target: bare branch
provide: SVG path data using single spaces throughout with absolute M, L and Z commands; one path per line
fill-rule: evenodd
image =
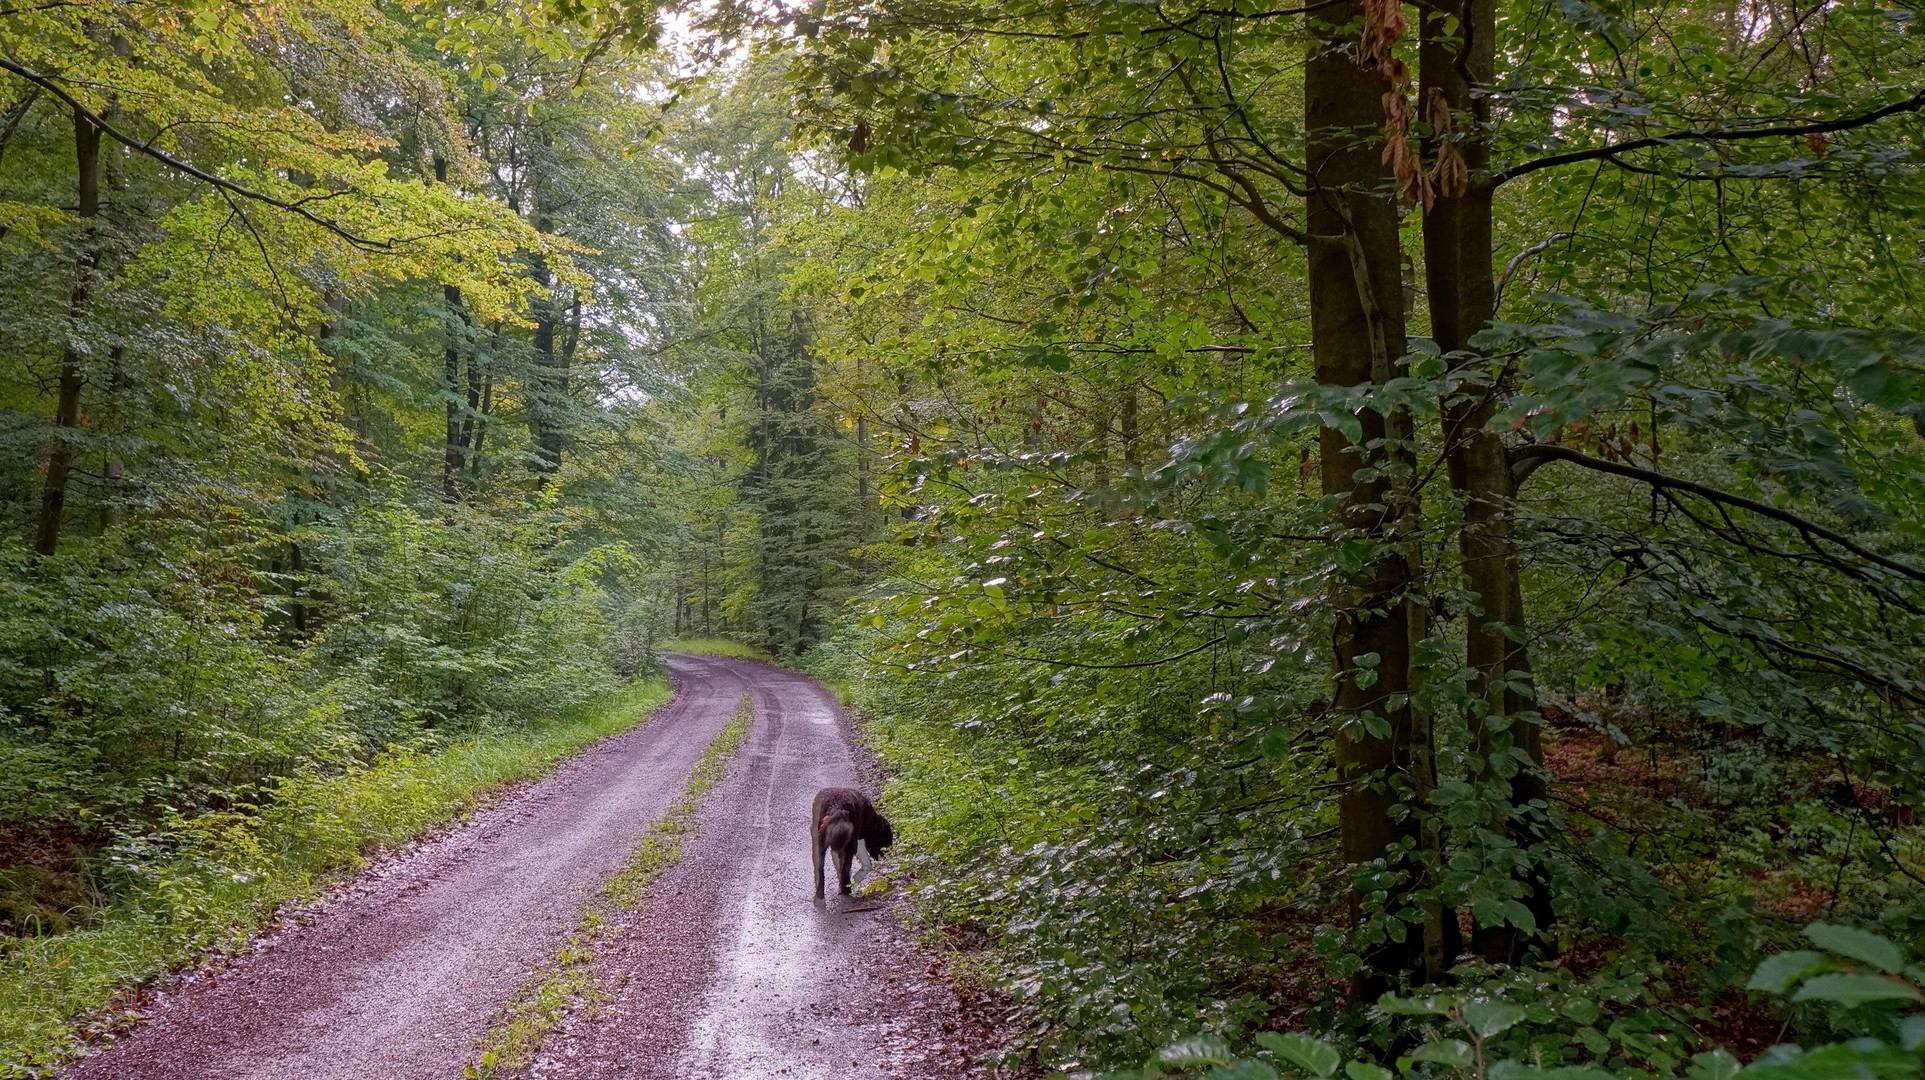
M 1497 280 L 1491 311 L 1500 311 L 1505 286 L 1524 261 L 1533 256 L 1543 253 L 1560 241 L 1573 238 L 1576 233 L 1560 231 L 1552 234 L 1543 240 L 1529 246 L 1510 259 Z
M 1794 137 L 1848 130 L 1866 126 L 1893 115 L 1917 112 L 1925 108 L 1925 90 L 1921 90 L 1910 97 L 1864 114 L 1832 121 L 1750 128 L 1713 128 L 1679 131 L 1545 157 L 1513 166 L 1494 175 L 1486 182 L 1493 188 L 1518 177 L 1543 169 L 1590 160 L 1609 159 L 1630 151 L 1663 146 L 1680 142 L 1718 142 L 1780 137 Z
M 1513 472 L 1527 476 L 1538 465 L 1549 460 L 1566 461 L 1595 471 L 1635 480 L 1657 488 L 1688 492 L 1712 502 L 1738 508 L 1788 525 L 1803 535 L 1808 543 L 1819 540 L 1835 545 L 1868 562 L 1915 581 L 1925 582 L 1925 571 L 1872 551 L 1834 530 L 1787 511 L 1756 500 L 1726 492 L 1707 485 L 1627 464 L 1594 457 L 1566 447 L 1544 444 L 1534 444 L 1521 448 L 1512 455 Z

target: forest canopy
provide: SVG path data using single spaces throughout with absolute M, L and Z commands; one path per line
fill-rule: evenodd
M 1925 391 L 1925 36 L 1918 4 L 1886 0 L 1165 2 L 853 0 L 660 7 L 628 0 L 85 2 L 0 9 L 0 962 L 30 973 L 40 943 L 128 920 L 187 859 L 214 865 L 298 790 L 601 702 L 685 639 L 724 638 L 828 678 L 861 714 L 886 769 L 916 926 L 1022 1009 L 1012 1054 L 1039 1068 L 1152 1076 L 1737 1076 L 1915 1075 L 1925 948 Z M 160 972 L 120 970 L 55 1027 Z M 29 1064 L 71 1050 L 37 1020 Z

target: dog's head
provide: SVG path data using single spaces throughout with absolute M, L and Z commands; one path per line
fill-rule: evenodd
M 870 852 L 879 858 L 886 854 L 886 849 L 894 843 L 893 830 L 888 820 L 880 813 L 876 813 L 864 840 Z

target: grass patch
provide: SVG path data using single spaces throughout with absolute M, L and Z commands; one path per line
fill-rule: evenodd
M 767 653 L 736 641 L 718 638 L 687 638 L 670 640 L 662 646 L 664 652 L 673 652 L 752 659 L 766 661 L 771 659 Z
M 130 1018 L 107 1011 L 123 993 L 210 953 L 233 951 L 246 943 L 286 903 L 305 900 L 365 865 L 368 856 L 417 836 L 463 813 L 505 783 L 539 777 L 585 746 L 638 724 L 669 696 L 665 682 L 648 679 L 599 702 L 527 728 L 480 734 L 433 753 L 398 752 L 343 775 L 282 780 L 274 802 L 256 814 L 211 814 L 175 822 L 160 834 L 116 848 L 120 869 L 138 883 L 81 929 L 46 937 L 0 940 L 0 1077 L 42 1077 L 76 1056 L 84 1036 L 121 1026 Z
M 607 914 L 611 909 L 636 910 L 646 903 L 649 886 L 682 857 L 685 841 L 698 831 L 700 802 L 727 774 L 730 762 L 746 738 L 753 716 L 746 697 L 731 719 L 702 752 L 683 791 L 643 839 L 626 866 L 606 881 L 597 895 L 585 905 L 576 928 L 551 963 L 538 973 L 494 1019 L 475 1049 L 473 1062 L 462 1074 L 478 1080 L 512 1074 L 531 1065 L 545 1037 L 572 1008 L 593 1007 L 608 999 L 608 992 L 592 970 L 593 946 L 607 925 Z

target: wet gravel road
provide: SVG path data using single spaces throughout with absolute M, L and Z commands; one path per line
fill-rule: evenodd
M 826 689 L 804 676 L 749 661 L 677 655 L 669 661 L 677 696 L 643 726 L 600 744 L 555 774 L 400 858 L 389 860 L 219 972 L 190 977 L 152 999 L 146 1023 L 67 1071 L 72 1080 L 281 1080 L 456 1080 L 494 1015 L 549 957 L 602 881 L 617 871 L 681 789 L 697 757 L 748 693 L 756 717 L 730 776 L 703 804 L 700 835 L 655 886 L 648 904 L 605 933 L 595 946 L 595 964 L 609 998 L 570 1015 L 548 1039 L 529 1075 L 547 1078 L 671 1078 L 742 1080 L 765 1077 L 948 1080 L 973 1075 L 1001 1020 L 991 1002 L 958 1001 L 937 969 L 897 928 L 886 901 L 833 897 L 823 909 L 811 903 L 807 833 L 810 800 L 819 786 L 874 786 L 873 768 L 848 736 L 846 719 Z

